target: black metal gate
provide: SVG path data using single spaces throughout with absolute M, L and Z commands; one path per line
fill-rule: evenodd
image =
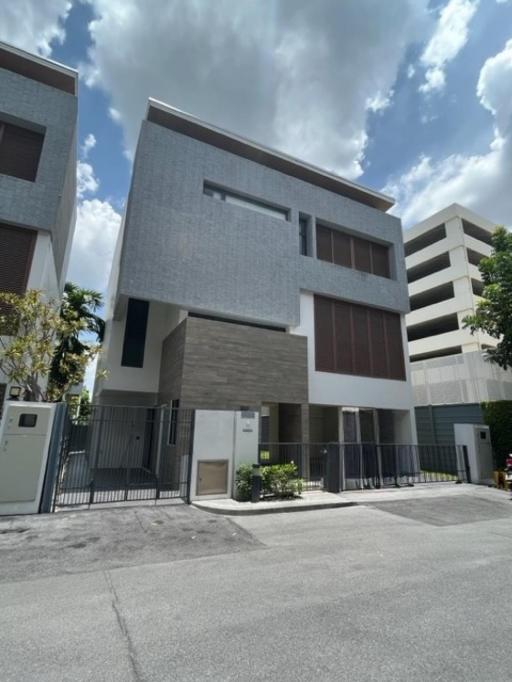
M 52 508 L 81 505 L 175 498 L 188 501 L 190 490 L 190 469 L 193 434 L 194 411 L 180 408 L 116 406 L 95 405 L 87 408 L 87 413 L 74 420 L 68 415 L 65 420 Z

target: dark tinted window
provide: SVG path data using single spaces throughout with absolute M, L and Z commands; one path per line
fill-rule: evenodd
M 43 134 L 11 124 L 0 122 L 0 173 L 16 177 L 30 181 L 35 181 L 44 138 Z
M 135 367 L 139 368 L 143 367 L 145 343 L 149 305 L 147 301 L 136 299 L 129 299 L 126 320 L 121 366 Z
M 383 277 L 390 278 L 389 247 L 363 238 L 354 236 L 340 230 L 330 228 L 317 223 L 316 233 L 317 237 L 317 258 L 338 265 L 377 275 Z

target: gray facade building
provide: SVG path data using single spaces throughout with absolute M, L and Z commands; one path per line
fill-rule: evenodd
M 41 289 L 51 298 L 59 298 L 64 286 L 75 221 L 77 96 L 78 75 L 75 70 L 0 42 L 0 290 L 22 294 L 27 289 Z M 5 378 L 0 377 L 0 396 L 7 390 Z
M 332 409 L 336 415 L 336 438 L 343 440 L 344 422 L 355 417 L 358 438 L 378 439 L 385 427 L 378 424 L 378 413 L 388 409 L 394 418 L 393 438 L 398 442 L 412 442 L 415 434 L 408 366 L 404 351 L 406 343 L 404 317 L 409 308 L 400 220 L 385 212 L 393 205 L 390 199 L 333 174 L 210 125 L 152 99 L 140 131 L 127 207 L 114 261 L 109 294 L 106 347 L 102 362 L 110 375 L 95 387 L 96 398 L 104 403 L 129 401 L 147 405 L 179 400 L 181 406 L 211 408 L 251 407 L 268 416 L 269 437 L 278 440 L 283 433 L 297 442 L 308 438 L 314 421 L 317 437 L 323 437 L 321 423 L 332 424 Z M 360 410 L 372 415 L 370 432 L 363 433 L 358 415 Z M 315 405 L 313 421 L 308 407 Z

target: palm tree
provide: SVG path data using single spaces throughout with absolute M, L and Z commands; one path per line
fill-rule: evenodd
M 80 323 L 73 325 L 73 331 L 66 335 L 60 335 L 53 359 L 50 377 L 50 384 L 57 389 L 62 388 L 67 385 L 68 379 L 62 368 L 73 363 L 72 356 L 82 356 L 89 347 L 87 337 L 93 337 L 96 343 L 102 343 L 104 335 L 105 321 L 96 314 L 103 304 L 103 298 L 101 293 L 95 290 L 82 288 L 71 282 L 66 282 L 60 314 L 64 320 Z

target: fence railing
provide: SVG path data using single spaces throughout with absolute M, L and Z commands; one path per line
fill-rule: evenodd
M 259 461 L 260 465 L 271 464 L 294 463 L 298 469 L 298 474 L 304 481 L 306 490 L 321 488 L 344 490 L 410 485 L 435 482 L 460 482 L 468 480 L 461 446 L 418 445 L 414 444 L 336 443 L 259 443 Z

